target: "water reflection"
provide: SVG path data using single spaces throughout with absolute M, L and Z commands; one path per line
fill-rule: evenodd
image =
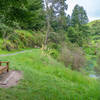
M 89 77 L 96 78 L 97 78 L 97 76 L 93 74 L 90 74 Z
M 96 73 L 92 73 L 88 76 L 92 78 L 96 78 L 100 79 L 100 71 L 99 73 L 95 72 Z

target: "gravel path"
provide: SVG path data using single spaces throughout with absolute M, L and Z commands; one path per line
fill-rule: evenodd
M 0 57 L 9 56 L 11 56 L 19 54 L 28 52 L 32 52 L 32 50 L 23 50 L 25 51 L 21 51 L 14 53 L 8 54 L 4 54 L 0 55 Z

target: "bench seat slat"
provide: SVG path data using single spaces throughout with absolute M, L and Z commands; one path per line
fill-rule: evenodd
M 0 66 L 0 70 L 7 69 L 7 66 Z
M 0 66 L 0 74 L 1 74 L 9 68 L 6 66 Z
M 0 74 L 1 74 L 5 71 L 9 72 L 9 62 L 1 62 L 0 60 Z M 6 63 L 6 66 L 2 66 L 2 63 Z

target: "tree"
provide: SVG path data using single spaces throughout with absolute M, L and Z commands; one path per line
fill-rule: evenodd
M 76 5 L 71 16 L 71 18 L 69 17 L 70 18 L 66 18 L 68 19 L 70 24 L 68 25 L 70 26 L 72 26 L 68 28 L 68 35 L 69 39 L 72 43 L 76 43 L 80 46 L 82 46 L 85 40 L 85 42 L 87 42 L 89 37 L 89 33 L 90 34 L 88 30 L 89 30 L 89 28 L 86 24 L 88 23 L 88 17 L 85 10 L 84 9 L 84 8 L 78 5 Z
M 67 33 L 68 31 L 68 34 L 69 40 L 73 43 L 77 42 L 78 38 L 77 40 L 78 36 L 78 30 L 74 30 L 76 29 L 72 27 L 69 27 Z
M 71 22 L 72 26 L 76 26 L 74 25 L 76 24 L 80 25 L 87 24 L 89 20 L 88 19 L 86 12 L 83 7 L 82 7 L 78 5 L 76 5 L 73 11 L 71 18 Z
M 48 0 L 49 8 L 49 10 L 50 22 L 52 29 L 53 27 L 54 31 L 57 31 L 59 29 L 65 29 L 66 27 L 66 11 L 68 7 L 66 1 L 67 0 Z
M 64 12 L 68 9 L 67 8 L 66 0 L 45 0 L 44 4 L 45 3 L 46 16 L 46 20 L 47 24 L 46 23 L 47 30 L 46 35 L 45 44 L 47 44 L 48 38 L 49 36 L 49 38 L 53 35 L 49 34 L 49 33 L 53 33 L 57 32 L 57 35 L 55 36 L 59 35 L 63 35 L 58 33 L 62 31 L 61 30 L 65 31 L 67 26 L 66 19 L 66 12 Z M 65 33 L 64 31 L 63 33 Z M 48 35 L 52 35 L 50 36 Z
M 42 0 L 0 0 L 0 34 L 1 32 L 0 36 L 4 41 L 4 42 L 8 40 L 11 40 L 11 37 L 15 34 L 17 33 L 14 30 L 19 28 L 22 29 L 39 30 L 43 25 L 44 21 L 44 16 L 42 16 L 43 12 L 42 14 L 43 9 Z
M 67 15 L 66 22 L 67 20 L 66 24 L 67 22 L 67 29 L 70 25 L 71 27 L 71 19 L 70 15 Z
M 27 11 L 28 15 L 25 21 L 25 22 L 27 25 L 27 29 L 28 29 L 35 30 L 33 29 L 37 30 L 41 29 L 44 25 L 45 21 L 44 23 L 45 19 L 45 17 L 43 9 L 43 1 L 41 0 L 28 0 L 28 4 L 26 8 L 27 8 Z
M 66 15 L 66 11 L 68 7 L 67 2 L 66 4 L 66 0 L 59 0 L 61 1 L 55 0 L 55 5 L 54 6 L 56 15 L 57 15 L 56 19 L 57 23 L 57 30 L 60 30 L 58 29 L 62 30 L 66 30 L 67 25 L 66 18 L 67 18 Z
M 82 25 L 81 28 L 78 24 L 73 27 L 72 26 L 68 28 L 68 32 L 67 30 L 68 34 L 69 41 L 71 41 L 72 43 L 76 43 L 80 46 L 82 46 L 85 41 L 86 44 L 88 40 L 90 35 L 89 28 L 87 25 Z
M 43 22 L 44 18 L 42 15 L 43 13 L 43 3 L 42 5 L 43 1 L 41 0 L 0 0 L 0 15 L 3 15 L 5 17 L 5 21 L 4 23 L 9 26 L 14 26 L 12 24 L 14 23 L 12 22 L 20 23 L 18 24 L 22 27 L 20 28 L 29 29 L 36 29 L 36 30 L 40 29 L 43 25 L 44 21 Z

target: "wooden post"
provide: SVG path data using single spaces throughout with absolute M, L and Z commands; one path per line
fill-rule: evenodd
M 9 62 L 7 62 L 7 72 L 9 72 Z
M 1 65 L 1 60 L 0 62 L 0 67 Z

